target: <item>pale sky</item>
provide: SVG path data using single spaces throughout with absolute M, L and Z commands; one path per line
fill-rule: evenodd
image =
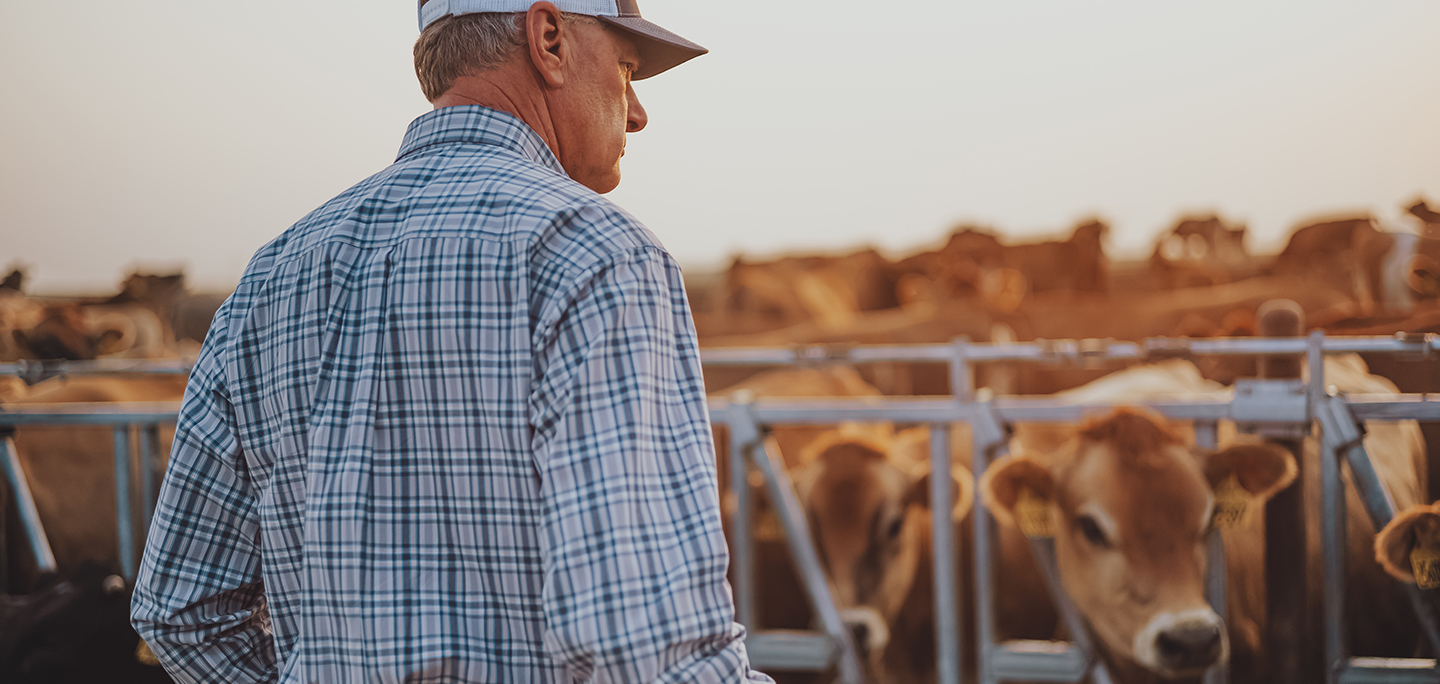
M 958 221 L 984 222 L 1016 237 L 1063 232 L 1091 214 L 1112 222 L 1112 254 L 1147 254 L 1154 237 L 1184 212 L 1211 211 L 1251 226 L 1251 250 L 1276 250 L 1296 222 L 1332 212 L 1374 211 L 1394 230 L 1410 228 L 1399 205 L 1423 194 L 1440 203 L 1440 3 L 1432 0 L 1341 2 L 1034 0 L 863 2 L 848 0 L 643 0 L 645 16 L 712 49 L 711 54 L 636 86 L 651 125 L 629 139 L 621 187 L 610 197 L 646 222 L 688 269 L 718 268 L 738 251 L 767 256 L 788 249 L 844 249 L 868 244 L 899 252 L 939 240 Z M 0 11 L 0 265 L 28 263 L 36 292 L 109 291 L 131 267 L 186 267 L 196 287 L 229 289 L 255 250 L 324 201 L 391 162 L 408 122 L 428 109 L 413 76 L 414 4 L 407 0 L 251 0 L 229 3 L 168 0 L 5 0 Z

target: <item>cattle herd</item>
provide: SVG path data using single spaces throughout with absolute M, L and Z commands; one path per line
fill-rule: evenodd
M 975 479 L 968 426 L 952 426 L 952 518 L 964 521 L 979 501 L 996 517 L 993 559 L 997 637 L 1040 641 L 1073 637 L 1052 600 L 1028 538 L 1053 536 L 1058 577 L 1117 682 L 1195 681 L 1217 662 L 1229 662 L 1232 682 L 1267 681 L 1264 501 L 1290 486 L 1302 488 L 1307 506 L 1318 507 L 1319 448 L 1308 439 L 1299 450 L 1284 450 L 1223 425 L 1217 449 L 1199 448 L 1192 427 L 1131 406 L 1158 396 L 1213 396 L 1257 368 L 1244 358 L 1197 357 L 1140 364 L 988 364 L 975 380 L 998 394 L 1051 396 L 1058 401 L 1122 406 L 1078 424 L 1014 424 L 1007 454 Z M 1012 244 L 978 227 L 958 229 L 936 248 L 893 259 L 874 250 L 758 261 L 739 258 L 721 275 L 692 277 L 687 283 L 702 347 L 946 343 L 960 336 L 976 342 L 1253 336 L 1257 309 L 1266 300 L 1289 299 L 1302 308 L 1306 327 L 1339 336 L 1440 333 L 1440 215 L 1419 200 L 1407 209 L 1418 231 L 1390 232 L 1365 215 L 1299 226 L 1279 255 L 1247 252 L 1244 229 L 1212 216 L 1186 217 L 1160 236 L 1149 259 L 1127 263 L 1106 258 L 1104 222 L 1082 221 L 1065 240 Z M 834 601 L 853 631 L 869 681 L 898 683 L 935 681 L 936 657 L 928 427 L 886 424 L 775 427 L 772 433 L 803 508 Z M 165 681 L 123 621 L 128 589 L 118 577 L 113 441 L 109 428 L 26 427 L 13 433 L 17 451 L 60 568 L 57 576 L 37 572 L 5 486 L 0 493 L 0 680 L 11 681 Z M 1412 420 L 1367 421 L 1364 444 L 1399 515 L 1385 530 L 1374 530 L 1353 490 L 1347 510 L 1347 633 L 1353 653 L 1377 657 L 1430 656 L 1401 583 L 1440 583 L 1440 502 L 1440 475 L 1426 457 L 1440 449 L 1440 431 Z M 66 299 L 27 296 L 19 271 L 0 283 L 0 361 L 192 358 L 221 298 L 188 293 L 180 276 L 131 275 L 116 296 Z M 706 366 L 711 397 L 875 397 L 949 394 L 950 377 L 938 363 L 820 363 L 784 368 Z M 771 505 L 758 492 L 751 530 L 758 577 L 755 629 L 807 629 L 815 624 Z M 181 376 L 27 376 L 0 376 L 0 407 L 82 402 L 178 401 L 185 385 Z M 1326 382 L 1345 392 L 1440 392 L 1440 369 L 1434 361 L 1343 354 L 1325 359 Z M 963 633 L 973 635 L 973 543 L 970 525 L 955 526 Z M 1207 539 L 1221 529 L 1228 593 L 1224 611 L 1212 610 L 1205 598 Z M 737 486 L 760 490 L 758 483 L 731 481 L 727 430 L 716 426 L 717 456 L 728 535 Z M 1319 573 L 1319 537 L 1306 539 L 1307 566 Z M 97 680 L 94 667 L 103 652 L 118 662 Z M 963 662 L 974 665 L 973 639 L 960 644 Z M 781 679 L 824 681 L 809 675 L 777 672 Z M 1316 617 L 1322 596 L 1307 599 Z

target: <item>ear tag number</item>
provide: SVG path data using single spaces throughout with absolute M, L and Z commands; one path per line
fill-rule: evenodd
M 1440 587 L 1440 550 L 1434 547 L 1417 545 L 1410 553 L 1410 561 L 1412 570 L 1420 589 L 1432 589 Z
M 1017 522 L 1025 536 L 1033 538 L 1049 538 L 1055 535 L 1054 526 L 1048 502 L 1034 494 L 1030 488 L 1024 487 L 1020 491 L 1015 510 Z
M 1232 474 L 1217 485 L 1214 494 L 1214 525 L 1220 529 L 1242 529 L 1249 526 L 1251 519 L 1251 504 L 1254 497 L 1239 484 L 1237 475 Z

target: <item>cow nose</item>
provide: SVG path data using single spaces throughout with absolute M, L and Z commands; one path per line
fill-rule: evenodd
M 849 628 L 858 652 L 862 658 L 873 652 L 883 652 L 890 637 L 888 627 L 883 617 L 871 607 L 860 607 L 840 610 L 840 616 Z
M 851 634 L 859 656 L 863 658 L 868 655 L 871 648 L 870 639 L 870 627 L 864 622 L 855 622 L 850 624 Z
M 1222 636 L 1219 625 L 1209 622 L 1194 621 L 1176 625 L 1162 631 L 1156 637 L 1156 650 L 1162 666 L 1171 671 L 1182 671 L 1202 669 L 1215 664 L 1222 654 Z

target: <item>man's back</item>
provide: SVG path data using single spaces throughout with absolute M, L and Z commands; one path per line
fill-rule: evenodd
M 256 255 L 234 296 L 220 309 L 191 382 L 136 596 L 136 623 L 152 641 L 197 644 L 162 655 L 173 671 L 196 680 L 242 681 L 245 676 L 286 681 L 456 681 L 729 680 L 748 671 L 724 580 L 727 559 L 718 519 L 711 448 L 696 346 L 677 267 L 640 223 L 567 177 L 541 138 L 513 116 L 480 107 L 446 107 L 416 119 L 396 164 L 322 206 Z

